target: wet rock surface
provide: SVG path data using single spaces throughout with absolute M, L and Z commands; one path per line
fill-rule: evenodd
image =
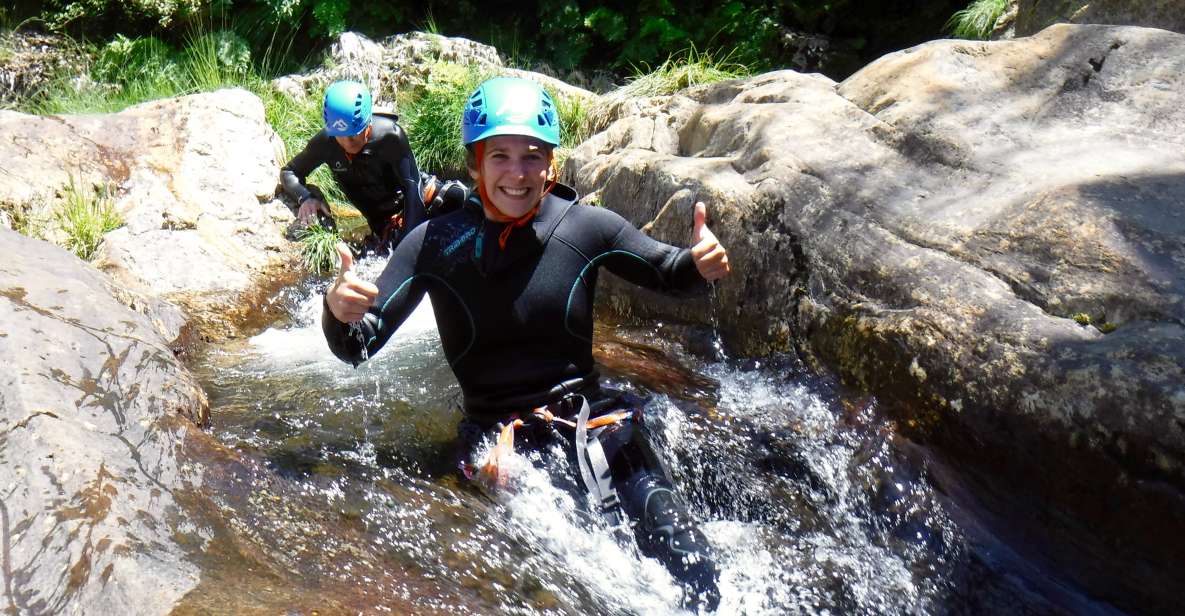
M 1068 568 L 1078 581 L 1124 609 L 1162 611 L 1173 604 L 1181 570 L 1185 524 L 1185 244 L 1182 240 L 1185 194 L 1183 36 L 1159 30 L 1094 26 L 1054 26 L 1033 37 L 998 43 L 935 42 L 886 56 L 842 83 L 786 71 L 685 91 L 672 97 L 626 101 L 610 111 L 607 127 L 572 153 L 563 174 L 582 191 L 669 242 L 686 243 L 694 200 L 707 201 L 711 227 L 728 247 L 737 272 L 700 303 L 680 304 L 609 283 L 603 300 L 618 313 L 722 323 L 732 348 L 755 355 L 793 347 L 875 393 L 894 408 L 908 432 L 938 444 L 973 476 L 997 510 L 1027 510 L 1023 544 Z

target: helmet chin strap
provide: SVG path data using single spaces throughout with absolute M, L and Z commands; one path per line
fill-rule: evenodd
M 497 222 L 508 223 L 499 235 L 498 241 L 500 249 L 504 250 L 510 234 L 514 228 L 521 227 L 529 223 L 537 213 L 544 198 L 550 193 L 557 183 L 558 173 L 555 168 L 554 150 L 548 152 L 549 164 L 548 183 L 540 195 L 539 199 L 531 209 L 521 216 L 517 217 L 510 216 L 499 210 L 488 194 L 484 182 L 479 173 L 477 179 L 479 195 L 482 201 L 483 209 L 488 218 Z M 485 142 L 481 141 L 474 144 L 474 149 L 479 171 L 484 160 L 485 148 Z

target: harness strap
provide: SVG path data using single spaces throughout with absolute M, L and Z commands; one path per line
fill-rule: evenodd
M 431 176 L 424 184 L 422 194 L 422 199 L 425 204 L 431 203 L 432 199 L 434 198 L 439 187 L 438 181 L 435 176 Z
M 401 212 L 391 216 L 383 230 L 380 237 L 380 243 L 386 243 L 391 239 L 393 235 L 400 233 L 404 227 L 404 218 Z
M 632 415 L 630 411 L 618 411 L 589 419 L 591 408 L 585 396 L 578 396 L 582 404 L 575 421 L 557 415 L 548 407 L 540 407 L 531 412 L 533 416 L 548 423 L 558 423 L 574 429 L 577 465 L 586 488 L 601 508 L 601 512 L 620 524 L 625 520 L 619 496 L 612 484 L 611 470 L 598 435 L 604 427 L 620 423 Z M 502 472 L 503 464 L 513 452 L 514 430 L 524 425 L 524 420 L 516 418 L 503 426 L 495 444 L 478 470 L 481 478 L 489 484 L 500 488 L 505 486 L 508 477 Z M 468 467 L 465 474 L 471 479 L 474 474 Z
M 581 396 L 581 407 L 576 424 L 576 434 L 575 441 L 577 462 L 586 487 L 599 505 L 602 513 L 611 517 L 619 524 L 622 520 L 622 512 L 618 495 L 611 483 L 612 479 L 609 465 L 596 432 L 601 428 L 594 426 L 592 437 L 588 436 L 590 407 L 585 397 Z

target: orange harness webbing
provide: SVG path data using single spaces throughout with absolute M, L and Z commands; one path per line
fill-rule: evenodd
M 525 425 L 524 421 L 517 418 L 503 426 L 496 443 L 478 468 L 477 473 L 488 485 L 500 488 L 505 487 L 508 477 L 504 471 L 503 462 L 513 454 L 514 434 L 516 428 Z M 622 410 L 589 419 L 586 423 L 587 429 L 594 429 L 604 426 L 617 424 L 630 417 L 632 412 Z M 576 429 L 577 422 L 557 416 L 545 407 L 538 407 L 532 411 L 532 416 L 548 423 L 558 423 Z M 470 469 L 466 474 L 472 476 Z

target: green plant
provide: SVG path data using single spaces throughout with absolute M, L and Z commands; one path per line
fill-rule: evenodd
M 431 34 L 442 34 L 438 23 L 430 7 L 425 12 L 417 28 L 420 31 Z
M 1104 322 L 1096 325 L 1096 326 L 1099 331 L 1104 334 L 1108 334 L 1116 330 L 1118 326 L 1114 323 L 1108 322 Z
M 195 15 L 210 3 L 206 0 L 48 0 L 40 17 L 48 28 L 56 31 L 65 29 L 69 25 L 95 24 L 100 22 L 119 23 L 125 28 L 163 29 L 173 26 Z
M 1007 8 L 1007 0 L 974 0 L 966 8 L 953 14 L 943 28 L 957 38 L 985 40 L 990 36 L 999 18 L 1003 15 Z
M 465 149 L 460 142 L 460 119 L 466 100 L 479 83 L 491 75 L 481 69 L 473 67 L 462 67 L 449 63 L 439 63 L 433 67 L 425 86 L 400 97 L 401 123 L 406 130 L 420 169 L 447 177 L 463 177 L 465 166 Z
M 300 250 L 304 266 L 311 272 L 321 275 L 333 272 L 336 268 L 336 253 L 335 246 L 340 240 L 338 233 L 335 229 L 328 229 L 318 224 L 312 224 L 298 232 L 297 237 L 300 243 Z
M 83 260 L 91 260 L 102 241 L 105 234 L 121 226 L 123 222 L 115 208 L 107 187 L 87 188 L 80 187 L 73 177 L 63 192 L 63 199 L 55 213 L 57 221 L 65 235 L 65 247 Z
M 220 30 L 193 37 L 182 52 L 183 74 L 186 80 L 185 89 L 195 91 L 210 91 L 229 86 L 248 85 L 256 78 L 253 72 L 251 53 L 246 41 L 232 31 Z
M 567 148 L 575 147 L 591 136 L 591 125 L 589 121 L 590 102 L 582 97 L 557 95 L 555 101 L 561 127 L 561 146 Z
M 623 96 L 634 97 L 669 95 L 685 88 L 748 76 L 750 72 L 747 67 L 730 61 L 728 55 L 722 59 L 717 59 L 707 52 L 699 52 L 693 48 L 684 51 L 682 56 L 670 55 L 663 63 L 653 70 L 643 71 L 635 66 L 635 75 L 626 86 L 619 89 L 616 93 Z
M 1075 313 L 1071 318 L 1077 323 L 1082 326 L 1086 326 L 1091 324 L 1091 318 L 1088 314 L 1084 313 Z
M 316 26 L 314 31 L 332 38 L 337 36 L 347 30 L 346 14 L 350 9 L 350 0 L 314 0 L 313 7 L 313 15 Z

